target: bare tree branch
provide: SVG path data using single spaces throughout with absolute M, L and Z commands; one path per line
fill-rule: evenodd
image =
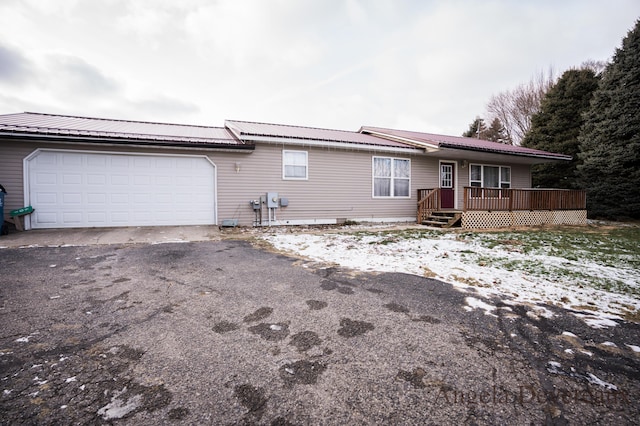
M 503 124 L 507 135 L 512 144 L 519 145 L 531 126 L 531 117 L 539 111 L 540 105 L 544 96 L 554 83 L 556 79 L 554 75 L 553 69 L 550 68 L 548 74 L 542 71 L 537 74 L 527 83 L 521 84 L 514 89 L 505 91 L 491 97 L 487 106 L 487 110 L 491 119 L 496 118 L 500 120 Z

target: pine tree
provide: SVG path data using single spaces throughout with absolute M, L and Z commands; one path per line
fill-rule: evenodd
M 572 69 L 565 72 L 561 77 L 547 92 L 541 103 L 540 111 L 532 117 L 532 127 L 523 140 L 522 146 L 569 155 L 574 158 L 569 162 L 539 164 L 532 167 L 532 183 L 533 187 L 554 188 L 576 188 L 576 169 L 579 162 L 579 146 L 578 137 L 583 121 L 582 115 L 588 109 L 590 100 L 598 86 L 599 78 L 591 69 Z
M 493 120 L 490 126 L 485 133 L 485 139 L 490 141 L 497 142 L 505 144 L 512 144 L 510 139 L 502 122 L 496 117 Z
M 505 128 L 498 118 L 494 118 L 490 127 L 487 128 L 484 119 L 477 117 L 470 125 L 468 130 L 462 134 L 463 137 L 467 137 L 491 141 L 508 144 L 512 144 L 508 136 Z
M 487 130 L 486 125 L 483 118 L 477 117 L 469 126 L 468 130 L 461 135 L 464 137 L 469 137 L 471 138 L 484 139 L 480 136 Z
M 580 183 L 587 191 L 587 199 L 589 212 L 592 217 L 603 217 L 621 219 L 627 217 L 640 219 L 640 21 L 637 21 L 634 27 L 623 40 L 621 48 L 617 49 L 612 61 L 607 67 L 585 115 L 585 122 L 579 135 L 580 149 L 580 157 L 583 162 L 578 168 Z

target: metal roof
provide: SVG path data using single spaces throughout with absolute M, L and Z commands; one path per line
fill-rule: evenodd
M 309 141 L 330 142 L 344 144 L 366 145 L 374 147 L 382 147 L 415 150 L 416 146 L 406 143 L 380 138 L 359 132 L 287 125 L 250 122 L 231 120 L 225 120 L 225 126 L 231 130 L 240 140 L 263 141 L 267 141 L 287 139 L 299 141 Z
M 26 112 L 14 114 L 0 115 L 0 135 L 15 137 L 43 137 L 59 139 L 71 139 L 94 140 L 130 144 L 134 143 L 147 145 L 210 148 L 245 149 L 254 149 L 253 145 L 236 139 L 227 129 L 220 127 L 214 127 L 135 121 L 71 116 Z
M 374 134 L 381 137 L 387 137 L 411 143 L 427 148 L 445 148 L 485 152 L 529 157 L 554 160 L 572 160 L 571 156 L 539 150 L 478 139 L 465 137 L 450 136 L 419 132 L 399 130 L 366 126 L 363 126 L 359 131 L 368 134 Z

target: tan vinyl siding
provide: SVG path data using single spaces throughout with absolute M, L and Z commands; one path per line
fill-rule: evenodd
M 24 202 L 23 179 L 23 158 L 35 149 L 23 143 L 0 141 L 0 182 L 5 188 L 7 192 L 4 209 L 5 218 L 9 218 L 9 211 L 20 208 L 25 206 Z
M 285 148 L 308 151 L 308 180 L 288 180 L 282 178 L 282 146 L 264 144 L 257 147 L 255 152 L 247 156 L 228 154 L 216 154 L 211 156 L 218 167 L 218 198 L 220 219 L 239 219 L 242 224 L 250 224 L 254 217 L 249 201 L 269 192 L 275 192 L 289 200 L 289 206 L 275 211 L 278 221 L 303 221 L 364 218 L 377 219 L 407 217 L 415 217 L 416 205 L 416 190 L 424 179 L 424 158 L 399 154 L 385 154 L 363 151 L 347 151 L 334 149 L 298 146 Z M 374 155 L 410 159 L 412 172 L 410 197 L 385 199 L 372 198 L 372 159 Z M 240 172 L 235 171 L 235 162 L 240 162 Z
M 0 182 L 8 190 L 4 212 L 24 206 L 23 159 L 38 148 L 94 151 L 194 155 L 207 155 L 216 166 L 217 186 L 217 213 L 218 223 L 225 219 L 238 219 L 241 225 L 251 225 L 255 219 L 249 200 L 258 199 L 267 192 L 277 192 L 280 197 L 289 198 L 289 207 L 277 209 L 276 216 L 279 221 L 305 221 L 311 223 L 315 220 L 415 218 L 416 213 L 417 189 L 439 187 L 439 158 L 427 156 L 374 151 L 311 147 L 302 145 L 283 145 L 259 143 L 254 151 L 233 152 L 190 149 L 168 149 L 113 145 L 99 145 L 37 141 L 0 140 Z M 411 161 L 410 198 L 374 198 L 372 194 L 372 160 L 374 156 L 405 158 Z M 308 151 L 308 180 L 285 180 L 282 175 L 282 149 Z M 457 208 L 461 209 L 463 205 L 463 187 L 469 185 L 469 167 L 462 167 L 461 161 L 454 161 L 456 165 L 456 188 Z M 530 174 L 528 165 L 511 165 L 511 183 L 513 188 L 530 188 Z

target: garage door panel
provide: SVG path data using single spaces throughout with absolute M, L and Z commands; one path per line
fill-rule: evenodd
M 32 217 L 32 228 L 168 225 L 181 224 L 215 224 L 215 168 L 205 157 L 54 151 L 40 151 L 28 161 L 29 172 L 29 198 L 36 211 Z
M 83 222 L 83 215 L 81 211 L 66 211 L 62 213 L 62 220 L 64 224 L 72 226 L 80 226 Z

